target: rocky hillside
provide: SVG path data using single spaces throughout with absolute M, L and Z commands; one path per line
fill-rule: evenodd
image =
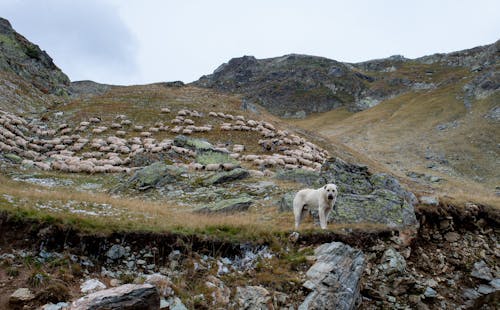
M 13 112 L 32 111 L 43 106 L 47 106 L 51 100 L 49 95 L 55 95 L 56 99 L 65 94 L 70 83 L 68 78 L 54 63 L 51 57 L 37 46 L 15 31 L 6 19 L 0 18 L 0 106 Z
M 305 59 L 317 61 L 286 82 L 284 98 L 295 96 L 293 85 L 301 85 L 322 97 L 322 88 L 307 76 L 331 76 L 337 96 L 329 98 L 340 107 L 344 98 L 366 98 L 351 106 L 309 116 L 299 122 L 305 131 L 274 116 L 241 96 L 177 82 L 135 86 L 114 86 L 85 81 L 70 84 L 57 82 L 58 72 L 43 55 L 17 53 L 32 44 L 11 31 L 16 43 L 0 54 L 9 66 L 0 70 L 2 93 L 0 108 L 0 309 L 296 309 L 465 309 L 470 308 L 495 309 L 500 297 L 499 238 L 500 216 L 497 203 L 472 194 L 458 202 L 449 198 L 467 188 L 476 189 L 473 182 L 460 183 L 445 194 L 420 182 L 453 183 L 435 174 L 446 169 L 445 160 L 435 147 L 425 149 L 426 139 L 450 146 L 460 141 L 465 148 L 455 150 L 464 166 L 476 167 L 482 157 L 471 163 L 467 143 L 489 152 L 484 162 L 493 163 L 497 141 L 486 134 L 495 131 L 498 87 L 484 60 L 482 70 L 449 65 L 440 55 L 426 64 L 396 57 L 389 61 L 374 61 L 355 66 L 307 56 L 285 56 L 281 62 L 296 64 Z M 327 230 L 319 230 L 317 210 L 311 209 L 298 231 L 293 231 L 292 200 L 299 188 L 317 188 L 332 181 L 339 187 L 335 211 L 329 216 Z M 230 85 L 276 66 L 278 74 L 288 75 L 275 59 L 255 70 L 252 66 L 262 61 L 246 58 L 241 74 L 224 82 Z M 403 159 L 423 149 L 434 172 L 423 174 Z M 400 95 L 358 113 L 353 112 L 372 105 L 381 97 Z M 268 82 L 279 89 L 281 79 Z M 445 143 L 448 137 L 464 137 Z M 58 86 L 69 95 L 59 95 Z M 468 126 L 482 122 L 485 127 Z
M 478 80 L 484 89 L 495 88 L 495 83 L 487 82 L 493 80 L 498 81 L 498 74 L 494 72 L 498 61 L 499 42 L 491 45 L 448 54 L 437 54 L 412 60 L 399 56 L 353 64 L 343 63 L 320 57 L 293 54 L 269 59 L 257 59 L 251 56 L 231 59 L 228 63 L 223 64 L 210 75 L 203 76 L 193 84 L 197 86 L 211 88 L 227 92 L 243 94 L 249 102 L 260 104 L 273 114 L 288 118 L 301 118 L 312 113 L 323 112 L 342 107 L 354 112 L 367 109 L 386 99 L 408 91 L 436 88 L 453 82 L 441 73 L 454 71 L 454 68 L 466 67 L 475 72 L 484 71 Z M 436 66 L 424 66 L 433 64 Z

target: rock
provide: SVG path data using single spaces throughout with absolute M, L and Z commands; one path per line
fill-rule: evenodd
M 89 293 L 93 293 L 101 290 L 106 289 L 106 285 L 101 282 L 97 279 L 89 279 L 80 285 L 80 289 L 82 293 L 88 294 Z
M 272 304 L 270 293 L 264 288 L 260 286 L 247 286 L 243 287 L 236 287 L 236 294 L 235 298 L 237 302 L 241 309 L 259 309 L 266 310 L 270 308 Z
M 183 135 L 179 135 L 174 138 L 173 144 L 178 147 L 182 147 L 187 148 L 194 150 L 198 152 L 209 151 L 215 151 L 215 149 L 212 144 L 207 141 L 203 139 L 200 139 L 189 137 Z
M 250 207 L 253 202 L 253 199 L 247 196 L 241 196 L 241 197 L 230 199 L 222 200 L 212 204 L 208 205 L 197 210 L 198 212 L 217 213 L 221 212 L 225 213 L 246 211 Z
M 163 297 L 167 297 L 173 295 L 172 283 L 168 277 L 164 275 L 158 273 L 154 273 L 156 274 L 147 275 L 145 280 L 144 283 L 151 284 L 155 286 L 158 291 L 159 295 Z
M 472 300 L 476 299 L 482 295 L 477 291 L 477 290 L 469 288 L 465 289 L 464 289 L 461 296 L 465 299 L 468 300 Z
M 460 239 L 460 235 L 458 233 L 454 232 L 449 232 L 444 235 L 445 239 L 449 242 L 456 242 Z
M 11 296 L 9 298 L 9 303 L 12 305 L 23 305 L 29 302 L 35 298 L 35 295 L 31 292 L 29 288 L 18 288 L 17 290 L 13 292 Z
M 497 290 L 500 290 L 500 278 L 496 278 L 491 281 L 490 282 L 489 284 L 494 288 Z
M 14 163 L 20 164 L 23 160 L 22 158 L 14 154 L 10 153 L 6 154 L 4 154 L 4 157 L 10 161 Z
M 406 267 L 406 262 L 403 256 L 393 248 L 388 248 L 384 253 L 381 260 L 381 264 L 379 265 L 379 269 L 383 271 L 387 275 L 395 273 L 403 273 Z
M 438 206 L 439 204 L 439 200 L 437 197 L 431 196 L 423 196 L 421 197 L 420 198 L 420 203 L 425 204 L 423 205 L 434 206 Z
M 172 297 L 167 300 L 168 308 L 170 310 L 187 310 L 187 309 L 180 299 L 177 297 Z
M 371 223 L 384 224 L 390 227 L 405 227 L 409 226 L 416 227 L 418 223 L 414 212 L 414 208 L 410 205 L 402 198 L 396 195 L 395 193 L 385 189 L 375 189 L 372 193 L 364 195 L 340 193 L 335 204 L 337 212 L 331 212 L 329 220 L 338 223 Z M 318 210 L 310 210 L 315 218 Z
M 404 189 L 397 179 L 393 177 L 388 174 L 382 173 L 378 173 L 370 176 L 370 181 L 374 188 L 386 189 L 393 192 L 399 196 L 405 199 L 411 206 L 414 206 L 419 202 L 415 195 L 411 192 Z
M 160 162 L 156 162 L 135 172 L 133 176 L 118 187 L 113 190 L 116 191 L 124 190 L 130 188 L 143 191 L 151 188 L 160 187 L 169 184 L 178 182 L 183 179 L 183 175 L 187 172 L 185 168 L 165 164 Z
M 295 192 L 286 192 L 279 201 L 278 204 L 278 210 L 281 212 L 291 212 L 293 209 L 293 200 L 295 196 Z
M 418 222 L 416 218 L 413 205 L 418 201 L 414 194 L 404 189 L 395 178 L 387 174 L 370 174 L 366 166 L 348 163 L 338 158 L 330 158 L 323 164 L 320 175 L 325 182 L 333 182 L 339 187 L 339 194 L 335 206 L 338 214 L 332 212 L 329 221 L 333 220 L 338 223 L 356 223 L 367 222 L 387 225 L 391 227 L 418 227 Z M 317 210 L 311 210 L 312 215 L 316 216 Z
M 486 263 L 482 260 L 481 261 L 474 263 L 474 267 L 470 275 L 476 278 L 484 280 L 489 281 L 493 280 L 493 276 L 491 270 Z
M 111 259 L 114 260 L 118 259 L 124 256 L 127 252 L 125 248 L 123 246 L 115 244 L 107 251 L 106 256 Z
M 203 180 L 203 184 L 206 186 L 215 185 L 234 181 L 244 179 L 250 176 L 248 170 L 241 168 L 237 168 L 230 171 L 226 171 L 217 173 Z
M 370 175 L 368 172 L 368 167 L 363 165 L 359 165 L 348 163 L 339 158 L 329 158 L 323 165 L 321 169 L 321 176 L 324 180 L 324 183 L 335 183 L 338 187 L 339 193 L 344 194 L 353 194 L 362 195 L 371 193 L 374 188 L 370 181 Z
M 317 172 L 301 169 L 294 169 L 292 170 L 282 170 L 277 172 L 275 176 L 276 179 L 295 182 L 303 184 L 314 188 L 318 188 L 326 184 L 321 176 Z
M 340 242 L 334 242 L 321 245 L 315 249 L 316 262 L 306 273 L 307 280 L 303 286 L 312 290 L 298 309 L 354 309 L 356 303 L 360 297 L 359 287 L 361 278 L 365 265 L 365 259 L 362 252 Z
M 64 302 L 60 302 L 56 304 L 54 304 L 50 303 L 45 305 L 40 308 L 40 310 L 61 310 L 68 309 L 69 305 L 68 303 Z
M 434 298 L 438 296 L 437 292 L 433 289 L 431 287 L 427 287 L 424 292 L 424 296 L 427 298 Z
M 73 302 L 70 309 L 75 310 L 102 309 L 121 309 L 125 310 L 140 309 L 151 310 L 160 308 L 160 298 L 155 287 L 149 284 L 126 284 L 118 287 L 99 291 L 85 296 Z
M 489 285 L 482 284 L 478 287 L 477 291 L 481 294 L 485 295 L 490 294 L 494 292 L 495 292 L 495 288 Z

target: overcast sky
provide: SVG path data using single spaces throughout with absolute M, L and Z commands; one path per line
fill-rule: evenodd
M 57 64 L 73 81 L 87 79 L 110 84 L 135 84 L 179 80 L 190 82 L 205 74 L 209 74 L 221 64 L 232 58 L 247 55 L 264 58 L 293 53 L 316 55 L 346 62 L 356 62 L 399 54 L 412 58 L 439 52 L 448 52 L 493 43 L 500 38 L 500 0 L 411 0 L 322 1 L 318 0 L 254 0 L 250 1 L 224 0 L 46 0 L 0 0 L 0 16 L 8 19 L 16 30 L 48 52 Z

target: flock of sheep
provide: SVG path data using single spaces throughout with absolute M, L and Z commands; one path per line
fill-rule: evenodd
M 44 170 L 56 170 L 66 172 L 102 173 L 107 172 L 127 172 L 138 167 L 132 167 L 133 158 L 143 153 L 176 152 L 184 161 L 176 164 L 195 170 L 232 170 L 239 165 L 225 163 L 206 165 L 196 163 L 196 151 L 174 145 L 173 139 L 156 140 L 153 136 L 160 132 L 188 135 L 215 130 L 213 124 L 196 125 L 197 121 L 204 119 L 205 115 L 199 112 L 181 109 L 171 121 L 169 126 L 160 120 L 147 129 L 141 125 L 135 124 L 124 115 L 117 115 L 111 124 L 104 125 L 100 118 L 92 117 L 72 127 L 64 122 L 52 130 L 45 125 L 30 122 L 19 116 L 0 110 L 0 151 L 18 155 L 22 160 L 23 165 L 34 166 Z M 276 168 L 318 170 L 328 155 L 326 151 L 298 136 L 282 130 L 277 130 L 270 122 L 251 120 L 246 120 L 244 116 L 236 116 L 219 112 L 208 112 L 208 118 L 222 122 L 219 126 L 219 131 L 255 131 L 263 137 L 256 142 L 262 147 L 262 154 L 245 154 L 247 147 L 242 144 L 215 144 L 215 151 L 228 154 L 232 158 L 252 166 L 251 172 L 255 175 L 263 175 Z M 159 112 L 163 114 L 172 114 L 169 108 L 162 108 Z

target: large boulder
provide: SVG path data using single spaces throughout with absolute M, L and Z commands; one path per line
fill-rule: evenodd
M 320 175 L 323 179 L 325 183 L 336 183 L 339 189 L 339 194 L 335 206 L 336 211 L 330 214 L 329 222 L 334 221 L 340 223 L 360 223 L 364 222 L 380 224 L 384 224 L 393 227 L 406 227 L 410 226 L 414 227 L 418 225 L 414 210 L 414 205 L 417 201 L 415 195 L 405 189 L 394 177 L 384 173 L 375 174 L 369 173 L 367 166 L 348 163 L 338 158 L 330 158 L 323 164 Z M 313 216 L 317 217 L 317 210 L 310 210 Z
M 339 242 L 334 242 L 321 245 L 315 249 L 315 253 L 316 263 L 306 272 L 307 280 L 303 285 L 311 291 L 303 302 L 298 308 L 302 310 L 309 309 L 354 309 L 357 302 L 360 297 L 360 282 L 361 276 L 365 267 L 365 258 L 362 252 L 347 245 Z
M 203 184 L 206 186 L 215 185 L 234 181 L 244 179 L 250 176 L 248 170 L 241 168 L 237 168 L 230 171 L 219 172 L 212 175 L 203 180 Z
M 114 190 L 134 189 L 143 191 L 148 189 L 160 187 L 169 184 L 176 183 L 184 179 L 184 177 L 187 172 L 185 168 L 172 165 L 168 165 L 161 162 L 157 162 L 153 164 L 136 171 L 134 175 Z
M 268 290 L 260 286 L 247 286 L 243 287 L 237 287 L 236 292 L 235 298 L 237 302 L 240 309 L 265 310 L 272 308 L 272 303 L 271 296 Z
M 197 210 L 198 212 L 215 213 L 226 213 L 246 211 L 253 203 L 253 199 L 245 195 L 235 198 L 222 200 L 205 206 Z
M 141 309 L 148 310 L 159 309 L 160 305 L 160 297 L 156 289 L 153 285 L 147 284 L 138 285 L 136 284 L 126 284 L 121 286 L 99 291 L 85 296 L 73 302 L 70 309 L 75 310 L 106 309 L 117 309 L 130 310 Z
M 292 170 L 286 170 L 278 171 L 275 176 L 276 179 L 287 181 L 291 181 L 303 184 L 309 187 L 317 188 L 321 187 L 325 183 L 322 177 L 316 172 L 303 169 L 294 169 Z

